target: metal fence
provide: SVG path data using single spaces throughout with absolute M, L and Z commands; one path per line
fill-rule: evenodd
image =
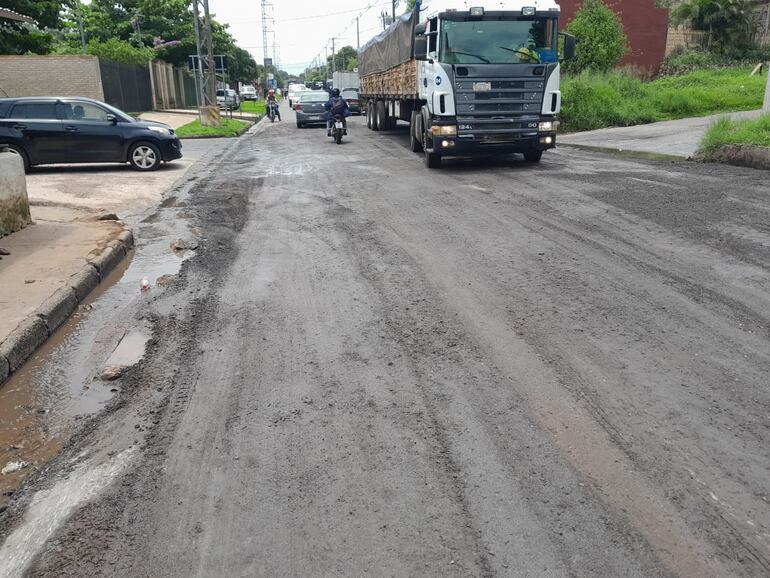
M 99 65 L 105 102 L 129 112 L 141 112 L 153 109 L 152 90 L 149 72 L 147 67 L 119 63 L 99 58 Z

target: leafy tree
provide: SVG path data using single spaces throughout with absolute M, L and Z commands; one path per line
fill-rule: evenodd
M 607 72 L 616 67 L 627 52 L 627 40 L 622 24 L 614 11 L 607 7 L 603 0 L 585 0 L 573 19 L 566 27 L 566 31 L 577 38 L 576 58 L 565 62 L 565 69 L 571 73 L 578 73 L 587 70 L 601 72 Z
M 334 71 L 352 71 L 357 65 L 357 51 L 351 46 L 344 46 L 337 51 L 334 56 L 334 63 L 333 67 Z M 328 56 L 327 62 L 330 69 L 332 66 L 332 56 Z
M 46 29 L 58 29 L 61 24 L 59 14 L 61 3 L 54 0 L 3 0 L 2 6 L 23 15 L 31 17 L 37 22 L 37 26 L 26 23 L 6 20 L 0 20 L 0 54 L 24 54 L 28 53 L 45 54 L 51 51 L 54 39 L 52 34 Z
M 671 14 L 672 23 L 679 25 L 685 25 L 695 30 L 707 32 L 709 37 L 710 47 L 722 51 L 731 51 L 737 47 L 748 46 L 752 42 L 756 29 L 756 25 L 752 17 L 754 0 L 686 0 L 674 8 Z

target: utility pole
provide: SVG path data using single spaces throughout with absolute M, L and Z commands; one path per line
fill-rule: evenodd
M 85 33 L 82 15 L 81 4 L 80 0 L 75 0 L 76 17 L 78 21 L 78 25 L 81 39 L 83 55 L 87 53 L 87 46 Z
M 201 123 L 207 126 L 220 126 L 219 108 L 216 101 L 216 67 L 213 52 L 213 42 L 211 26 L 211 19 L 209 9 L 208 0 L 193 0 L 193 10 L 198 38 L 197 54 L 202 74 L 202 84 L 201 88 L 203 97 L 200 110 Z M 200 11 L 202 7 L 204 20 L 200 22 Z
M 357 49 L 360 49 L 360 36 L 359 21 L 359 17 L 356 17 L 356 27 L 357 45 Z
M 335 70 L 335 39 L 333 36 L 331 40 L 332 42 L 332 50 L 331 71 L 331 75 L 333 79 L 333 77 Z

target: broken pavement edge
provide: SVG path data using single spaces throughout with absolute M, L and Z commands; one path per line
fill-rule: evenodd
M 134 238 L 130 229 L 124 229 L 115 240 L 111 241 L 100 254 L 89 259 L 80 271 L 71 276 L 66 284 L 58 289 L 49 297 L 31 314 L 20 323 L 0 344 L 0 385 L 24 363 L 69 317 L 87 297 L 123 260 L 134 246 Z

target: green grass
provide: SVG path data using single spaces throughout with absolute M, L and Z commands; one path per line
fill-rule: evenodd
M 237 136 L 250 126 L 250 123 L 243 121 L 221 117 L 221 127 L 213 127 L 203 126 L 200 121 L 197 119 L 176 129 L 176 133 L 179 138 L 204 137 L 232 137 Z
M 264 115 L 266 111 L 265 108 L 265 101 L 244 101 L 241 105 L 241 111 L 252 114 Z M 234 113 L 237 114 L 237 111 Z
M 709 129 L 701 143 L 699 153 L 708 157 L 723 147 L 733 145 L 750 145 L 770 147 L 770 115 L 765 115 L 756 119 L 746 120 L 732 120 L 728 118 L 721 118 Z
M 766 79 L 761 76 L 749 77 L 750 68 L 728 68 L 716 70 L 700 70 L 683 75 L 665 77 L 649 82 L 645 82 L 625 71 L 618 71 L 606 74 L 586 74 L 564 79 L 563 86 L 562 128 L 567 132 L 588 130 L 617 126 L 628 126 L 666 120 L 762 108 Z

